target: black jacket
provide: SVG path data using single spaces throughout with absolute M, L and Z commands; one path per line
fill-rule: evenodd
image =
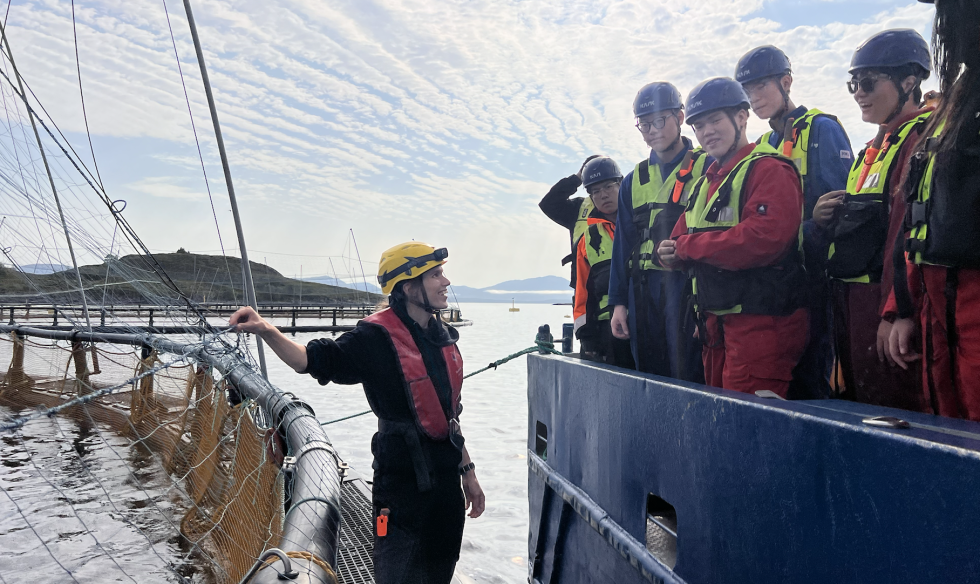
M 347 385 L 361 383 L 372 411 L 381 419 L 410 422 L 414 419 L 397 361 L 396 353 L 384 331 L 379 327 L 359 322 L 355 329 L 342 335 L 335 340 L 323 338 L 311 341 L 307 344 L 308 373 L 322 385 L 332 382 Z M 427 370 L 442 403 L 449 403 L 451 389 L 446 366 L 438 340 L 431 340 L 432 332 L 444 332 L 454 341 L 458 339 L 458 331 L 441 323 L 429 322 L 429 330 L 424 330 L 406 314 L 402 307 L 392 307 L 409 329 L 423 357 Z M 380 472 L 414 473 L 410 453 L 402 435 L 383 434 L 379 432 L 372 438 L 372 452 L 375 458 L 374 468 Z M 461 462 L 461 452 L 447 440 L 435 441 L 421 434 L 420 439 L 435 472 L 455 470 Z
M 575 194 L 582 182 L 576 174 L 559 180 L 539 203 L 539 207 L 545 215 L 553 221 L 569 230 L 570 238 L 575 225 L 583 198 L 583 197 L 570 198 Z

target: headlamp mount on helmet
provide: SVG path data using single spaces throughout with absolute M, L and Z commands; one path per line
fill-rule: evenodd
M 403 274 L 410 274 L 411 270 L 422 266 L 430 262 L 441 262 L 449 257 L 447 248 L 439 248 L 428 254 L 418 257 L 413 258 L 409 257 L 405 263 L 394 269 L 379 276 L 379 282 L 382 287 L 397 276 Z

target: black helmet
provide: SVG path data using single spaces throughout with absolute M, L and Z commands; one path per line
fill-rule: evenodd
M 667 82 L 655 82 L 646 85 L 639 90 L 633 102 L 633 111 L 635 118 L 660 111 L 668 110 L 683 109 L 682 97 L 676 87 Z
M 735 80 L 744 85 L 767 77 L 791 73 L 791 63 L 783 51 L 773 45 L 765 45 L 751 50 L 740 59 L 736 67 Z
M 689 95 L 686 103 L 687 123 L 692 125 L 697 118 L 704 114 L 717 110 L 733 107 L 737 107 L 745 109 L 749 108 L 749 100 L 741 84 L 730 78 L 724 77 L 716 77 L 705 81 L 694 88 Z
M 857 48 L 852 58 L 849 70 L 850 75 L 861 69 L 887 69 L 912 65 L 916 65 L 922 69 L 919 75 L 920 79 L 928 79 L 931 69 L 931 62 L 928 44 L 917 31 L 910 29 L 893 29 L 883 31 L 874 35 L 868 39 Z
M 617 164 L 610 158 L 606 156 L 599 156 L 587 162 L 583 169 L 582 174 L 583 186 L 587 189 L 594 184 L 613 179 L 622 180 L 623 176 Z

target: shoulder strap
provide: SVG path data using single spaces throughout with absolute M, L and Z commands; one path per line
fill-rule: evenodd
M 707 175 L 702 175 L 693 185 L 686 209 L 686 211 L 693 211 L 698 195 L 704 183 L 707 179 Z
M 645 185 L 650 182 L 649 163 L 648 159 L 639 163 L 638 167 L 639 175 L 639 181 L 641 185 Z

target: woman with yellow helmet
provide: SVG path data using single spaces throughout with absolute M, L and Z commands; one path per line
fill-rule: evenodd
M 459 428 L 460 396 L 463 375 L 462 358 L 456 346 L 458 332 L 442 323 L 438 312 L 448 306 L 448 281 L 443 270 L 449 251 L 417 242 L 406 242 L 383 252 L 377 277 L 384 293 L 389 295 L 389 307 L 361 320 L 353 330 L 334 339 L 317 339 L 304 346 L 289 339 L 249 307 L 241 308 L 230 319 L 236 330 L 260 335 L 283 361 L 298 372 L 311 374 L 319 383 L 362 384 L 372 410 L 379 418 L 379 429 L 372 439 L 374 462 L 373 506 L 377 520 L 374 554 L 375 575 L 377 583 L 450 583 L 461 546 L 465 510 L 473 518 L 481 516 L 486 502 Z

